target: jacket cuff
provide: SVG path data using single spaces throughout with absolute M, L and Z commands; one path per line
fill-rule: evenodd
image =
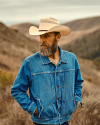
M 32 115 L 33 115 L 37 107 L 35 102 L 32 102 L 28 109 L 28 113 Z
M 82 98 L 83 97 L 80 98 L 79 96 L 75 95 L 75 101 L 79 101 L 81 105 L 81 107 L 83 107 Z

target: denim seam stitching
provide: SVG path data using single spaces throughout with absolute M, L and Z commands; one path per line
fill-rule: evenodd
M 39 54 L 42 62 L 42 64 L 44 64 L 42 59 L 41 54 Z
M 29 56 L 25 59 L 27 60 L 35 56 L 39 55 L 39 53 L 35 54 L 37 55 L 34 54 L 30 56 Z
M 67 62 L 65 63 L 69 63 L 68 62 L 66 58 L 65 54 L 64 52 L 64 56 Z
M 38 99 L 39 101 L 39 103 L 42 107 L 42 109 L 39 115 L 39 119 L 40 117 L 40 116 L 43 110 L 43 107 L 40 102 L 40 99 Z
M 65 103 L 66 105 L 66 94 L 65 89 L 64 87 L 65 96 Z M 64 85 L 65 87 L 65 72 L 64 74 Z M 65 115 L 66 106 L 64 105 L 64 110 L 65 108 L 64 113 Z
M 39 114 L 39 119 L 42 111 L 43 111 L 43 107 L 40 102 L 40 98 L 34 98 L 38 100 L 39 100 L 39 104 L 42 106 L 42 110 L 41 111 Z
M 59 72 L 63 72 L 67 71 L 65 72 L 70 71 L 74 71 L 76 69 L 71 69 L 69 70 L 57 71 L 50 72 L 46 72 L 34 73 L 32 75 L 45 74 L 54 73 Z
M 72 99 L 71 100 L 63 102 L 64 101 L 60 102 L 58 103 L 66 103 L 64 104 L 69 103 L 70 103 Z M 50 103 L 52 104 L 47 104 L 47 106 L 52 105 L 57 103 Z
M 68 86 L 61 86 L 63 87 L 58 87 L 61 88 L 70 87 Z M 45 89 L 47 90 L 54 89 L 56 88 L 48 88 L 50 89 Z
M 31 74 L 31 80 L 33 84 L 32 72 L 32 71 L 29 60 L 27 60 L 30 70 Z
M 32 106 L 34 103 L 35 102 L 32 102 L 28 109 L 29 113 L 30 111 L 30 110 Z

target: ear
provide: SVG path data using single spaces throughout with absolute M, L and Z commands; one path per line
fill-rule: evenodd
M 56 37 L 57 41 L 59 41 L 61 37 L 61 36 L 60 32 Z

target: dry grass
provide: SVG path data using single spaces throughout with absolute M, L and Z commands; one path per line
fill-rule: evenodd
M 14 78 L 14 73 L 9 72 L 9 73 L 5 71 L 0 71 L 1 75 L 0 76 L 0 83 L 2 83 L 2 87 L 0 89 L 0 125 L 31 125 L 33 124 L 31 120 L 31 116 L 21 108 L 19 104 L 13 98 L 11 95 L 11 88 Z M 83 96 L 83 108 L 81 108 L 79 103 L 78 102 L 77 110 L 75 110 L 70 121 L 69 120 L 70 125 L 100 125 L 100 93 L 97 91 L 88 91 L 88 89 L 83 89 L 82 98 Z M 4 88 L 3 86 L 4 84 Z
M 13 83 L 16 75 L 12 72 L 10 71 L 3 71 L 1 68 L 0 71 L 0 89 L 4 89 L 7 85 L 9 85 Z
M 100 98 L 99 93 L 93 93 L 89 92 L 86 90 L 84 90 L 82 95 L 83 99 L 83 105 L 82 109 L 78 104 L 77 110 L 75 110 L 70 121 L 70 125 L 100 125 Z
M 31 125 L 32 123 L 30 115 L 22 109 L 18 103 L 13 98 L 11 95 L 10 90 L 11 92 L 11 85 L 9 86 L 7 86 L 5 90 L 0 91 L 0 100 L 1 100 L 0 104 L 1 102 L 0 107 L 0 125 L 29 125 L 29 124 Z M 2 92 L 2 96 L 1 94 Z
M 22 109 L 18 103 L 14 99 L 11 94 L 11 88 L 13 83 L 16 76 L 16 72 L 9 71 L 5 71 L 0 69 L 0 125 L 27 125 L 32 124 L 31 118 L 29 114 Z

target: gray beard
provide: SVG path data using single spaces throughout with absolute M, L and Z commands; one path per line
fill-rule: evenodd
M 40 54 L 44 56 L 48 56 L 47 57 L 52 55 L 52 54 L 56 52 L 57 48 L 58 47 L 56 37 L 53 42 L 53 45 L 51 46 L 49 46 L 49 44 L 45 42 L 44 42 L 39 45 L 40 49 Z

